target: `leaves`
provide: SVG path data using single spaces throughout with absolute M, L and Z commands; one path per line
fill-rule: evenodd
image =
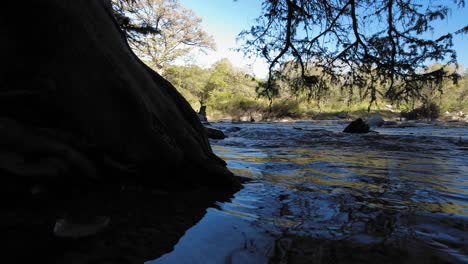
M 132 47 L 143 60 L 155 69 L 160 69 L 179 58 L 185 56 L 195 48 L 203 51 L 216 49 L 213 38 L 201 29 L 201 19 L 196 16 L 194 12 L 181 6 L 177 0 L 143 0 L 137 1 L 117 0 L 113 0 L 114 13 L 122 28 L 126 33 Z
M 351 78 L 349 89 L 359 89 L 368 94 L 372 103 L 377 96 L 377 87 L 383 87 L 385 96 L 392 101 L 405 100 L 411 97 L 421 96 L 421 90 L 429 83 L 440 79 L 430 74 L 422 74 L 425 65 L 434 61 L 445 61 L 447 65 L 456 63 L 456 53 L 453 49 L 452 36 L 450 32 L 432 39 L 427 37 L 432 29 L 432 21 L 447 18 L 449 10 L 445 1 L 388 0 L 330 0 L 282 0 L 270 1 L 265 0 L 262 5 L 263 11 L 250 31 L 244 31 L 238 36 L 244 40 L 242 48 L 247 55 L 264 57 L 270 64 L 270 73 L 266 85 L 262 91 L 266 94 L 268 89 L 275 90 L 279 81 L 290 81 L 290 87 L 296 90 L 311 89 L 310 94 L 319 96 L 329 83 L 317 81 L 309 82 L 313 79 L 326 80 Z M 300 67 L 299 76 L 292 78 L 284 71 L 285 63 L 293 62 Z M 311 69 L 320 69 L 320 76 L 310 75 Z M 468 32 L 467 26 L 454 33 L 459 34 Z M 455 78 L 449 74 L 444 74 L 441 78 Z M 464 6 L 464 1 L 453 1 L 460 6 Z

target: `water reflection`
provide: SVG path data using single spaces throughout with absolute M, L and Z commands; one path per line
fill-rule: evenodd
M 276 124 L 238 125 L 241 129 L 230 134 L 226 140 L 212 142 L 215 152 L 226 161 L 232 172 L 258 180 L 245 186 L 230 203 L 225 203 L 209 210 L 203 220 L 187 232 L 173 251 L 153 263 L 311 263 L 336 263 L 415 262 L 437 263 L 441 261 L 452 263 L 468 263 L 468 153 L 456 145 L 458 136 L 468 137 L 468 130 L 464 128 L 438 130 L 434 127 L 425 126 L 422 130 L 382 129 L 379 134 L 361 135 L 348 135 L 341 132 L 342 123 L 326 123 L 302 122 L 294 124 Z M 221 128 L 227 129 L 234 124 L 216 124 Z M 359 252 L 364 256 L 356 259 L 352 252 Z

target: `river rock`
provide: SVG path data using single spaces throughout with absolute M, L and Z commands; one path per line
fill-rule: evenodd
M 399 126 L 397 121 L 385 121 L 383 125 L 382 126 L 382 127 L 389 128 L 397 128 Z
M 374 116 L 370 116 L 367 121 L 368 125 L 372 127 L 381 127 L 385 122 L 385 120 L 379 115 L 372 115 Z
M 348 117 L 348 113 L 344 112 L 341 112 L 337 114 L 337 117 L 341 119 L 344 119 Z
M 206 106 L 202 105 L 199 110 L 198 113 L 197 113 L 200 120 L 200 121 L 204 121 L 207 122 L 206 111 Z
M 237 132 L 241 130 L 241 128 L 236 126 L 228 128 L 224 131 L 228 133 L 234 132 Z
M 207 126 L 205 126 L 205 130 L 208 137 L 208 138 L 215 139 L 222 139 L 226 138 L 225 134 L 221 130 Z
M 343 132 L 348 133 L 368 133 L 370 130 L 369 126 L 366 122 L 361 119 L 363 118 L 358 118 L 350 123 L 343 131 Z

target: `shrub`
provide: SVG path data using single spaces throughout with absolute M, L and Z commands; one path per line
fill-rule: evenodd
M 402 111 L 401 116 L 409 120 L 425 119 L 425 118 L 433 120 L 434 119 L 438 118 L 440 115 L 440 109 L 438 105 L 436 103 L 432 102 L 424 102 L 423 105 L 408 112 L 403 112 Z

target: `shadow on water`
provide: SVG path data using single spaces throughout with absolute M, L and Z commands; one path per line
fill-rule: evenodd
M 91 193 L 84 195 L 77 195 L 57 196 L 50 192 L 32 195 L 28 193 L 21 196 L 17 193 L 14 200 L 9 197 L 2 197 L 2 217 L 0 222 L 2 239 L 9 242 L 2 245 L 2 263 L 113 263 L 117 264 L 142 263 L 146 260 L 160 256 L 165 253 L 169 252 L 186 230 L 198 222 L 204 216 L 206 208 L 212 205 L 217 200 L 226 201 L 230 196 L 224 192 L 214 193 L 212 189 L 200 187 L 187 190 L 173 190 L 169 192 L 163 189 L 137 184 L 126 183 L 125 185 L 107 186 L 98 189 L 98 193 Z M 109 226 L 101 231 L 99 235 L 80 238 L 65 238 L 54 236 L 52 231 L 57 220 L 70 213 L 78 215 L 99 216 L 104 215 L 110 218 Z
M 232 129 L 225 140 L 212 142 L 215 152 L 227 162 L 229 167 L 234 173 L 254 179 L 228 203 L 218 203 L 217 208 L 210 208 L 202 220 L 186 232 L 172 252 L 147 263 L 468 263 L 468 152 L 457 143 L 460 137 L 468 139 L 468 128 L 442 129 L 426 126 L 420 129 L 379 129 L 379 133 L 356 135 L 341 133 L 344 124 L 330 122 L 303 122 L 297 123 L 230 124 L 226 123 L 215 124 L 226 131 L 236 125 L 241 129 Z

